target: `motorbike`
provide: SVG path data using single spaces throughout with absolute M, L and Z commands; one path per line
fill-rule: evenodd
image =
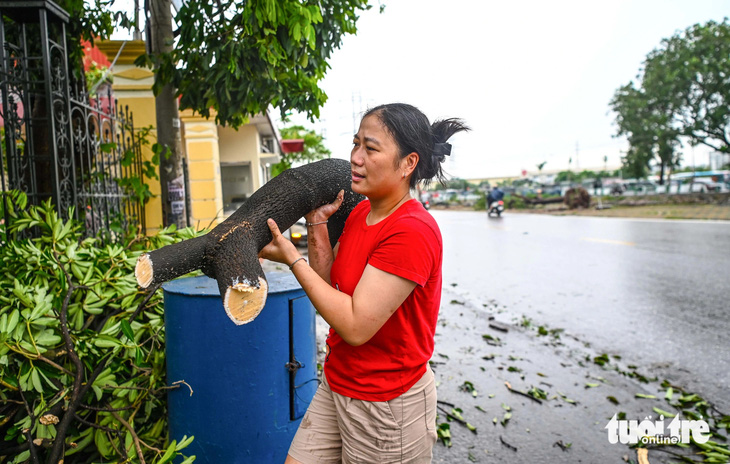
M 493 217 L 493 215 L 496 215 L 497 217 L 501 217 L 501 215 L 504 210 L 504 203 L 502 200 L 498 200 L 491 203 L 487 209 L 487 213 L 489 217 Z

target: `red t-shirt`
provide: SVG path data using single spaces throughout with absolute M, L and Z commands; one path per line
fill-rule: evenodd
M 378 332 L 365 344 L 355 347 L 348 344 L 331 327 L 327 340 L 329 354 L 325 362 L 325 374 L 332 391 L 353 398 L 370 401 L 388 401 L 408 391 L 423 376 L 434 349 L 434 338 L 440 304 L 442 281 L 441 273 L 443 249 L 440 231 L 434 219 L 418 201 L 411 199 L 402 205 L 387 218 L 372 226 L 366 225 L 366 218 L 370 210 L 370 201 L 364 200 L 350 213 L 339 241 L 339 249 L 331 270 L 332 286 L 352 297 L 367 264 L 417 283 L 416 287 Z

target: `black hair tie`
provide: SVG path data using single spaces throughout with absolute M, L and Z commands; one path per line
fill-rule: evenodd
M 439 156 L 449 156 L 451 152 L 451 144 L 445 142 L 443 143 L 435 143 L 434 146 L 434 155 Z

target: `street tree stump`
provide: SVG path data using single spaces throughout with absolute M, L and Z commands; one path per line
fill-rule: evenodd
M 238 325 L 252 322 L 265 306 L 268 289 L 266 277 L 258 258 L 259 251 L 273 239 L 267 224 L 267 218 L 273 218 L 281 230 L 286 230 L 307 213 L 325 204 L 333 202 L 340 190 L 345 190 L 344 199 L 338 211 L 329 218 L 328 229 L 330 244 L 334 246 L 342 233 L 346 219 L 351 211 L 364 197 L 351 191 L 351 169 L 349 161 L 338 159 L 327 159 L 284 171 L 260 188 L 233 214 L 206 235 L 163 247 L 140 256 L 135 269 L 135 276 L 139 285 L 146 289 L 199 269 L 205 274 L 217 281 L 225 311 L 231 320 Z

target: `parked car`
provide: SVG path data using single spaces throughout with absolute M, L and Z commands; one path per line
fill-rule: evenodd
M 646 194 L 650 194 L 655 192 L 657 188 L 657 184 L 651 181 L 642 179 L 625 179 L 618 183 L 611 185 L 610 190 L 611 194 L 635 195 Z
M 306 247 L 307 245 L 307 229 L 304 219 L 301 219 L 289 228 L 289 235 L 290 239 L 295 246 Z
M 464 191 L 459 193 L 457 197 L 457 201 L 463 205 L 472 206 L 479 200 L 480 196 L 478 193 L 470 191 Z

